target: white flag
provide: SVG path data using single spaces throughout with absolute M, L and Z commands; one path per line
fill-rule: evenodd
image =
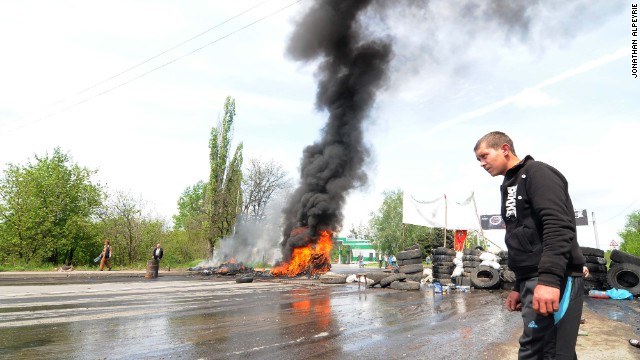
M 461 202 L 452 201 L 444 195 L 434 199 L 425 201 L 419 200 L 407 193 L 403 191 L 403 223 L 436 228 L 445 228 L 455 230 L 480 230 L 480 225 L 473 200 L 473 193 Z

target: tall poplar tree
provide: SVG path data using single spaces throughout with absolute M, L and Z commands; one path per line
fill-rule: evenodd
M 211 256 L 216 244 L 222 237 L 232 234 L 239 214 L 241 210 L 242 198 L 241 186 L 242 178 L 242 165 L 243 159 L 242 155 L 243 143 L 238 144 L 231 157 L 231 149 L 233 122 L 236 114 L 235 101 L 232 97 L 227 97 L 224 106 L 224 115 L 216 127 L 212 128 L 209 145 L 210 153 L 209 157 L 210 169 L 209 182 L 205 185 L 204 207 L 206 218 L 204 225 L 206 239 L 208 244 L 209 256 Z

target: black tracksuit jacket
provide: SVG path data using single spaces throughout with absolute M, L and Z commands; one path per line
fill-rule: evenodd
M 518 291 L 520 282 L 529 278 L 539 276 L 538 283 L 561 289 L 569 275 L 581 275 L 585 261 L 577 240 L 574 209 L 568 191 L 568 184 L 564 176 L 556 169 L 544 163 L 536 161 L 530 156 L 526 156 L 522 161 L 506 172 L 501 189 L 502 199 L 501 214 L 506 226 L 505 240 L 508 250 L 508 266 L 515 274 L 517 280 L 514 289 Z

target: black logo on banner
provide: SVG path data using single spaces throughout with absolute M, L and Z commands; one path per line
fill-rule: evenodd
M 481 226 L 483 230 L 503 229 L 507 226 L 506 225 L 502 220 L 502 219 L 501 215 L 481 215 L 480 219 L 481 221 Z

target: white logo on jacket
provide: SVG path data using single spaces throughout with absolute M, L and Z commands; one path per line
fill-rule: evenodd
M 506 211 L 505 217 L 508 218 L 515 218 L 517 217 L 516 210 L 516 199 L 517 185 L 509 187 L 507 187 L 507 199 L 505 203 Z

